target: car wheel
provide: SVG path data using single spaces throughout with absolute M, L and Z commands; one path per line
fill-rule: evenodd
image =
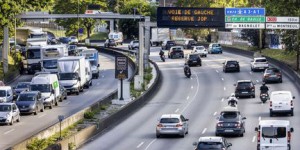
M 79 93 L 79 88 L 78 91 L 77 90 L 76 95 L 79 95 L 80 91 Z
M 83 87 L 78 91 L 83 92 Z
M 35 110 L 34 115 L 37 115 L 38 113 L 38 106 Z
M 186 137 L 185 136 L 185 133 L 184 132 L 183 134 L 179 136 L 182 138 Z
M 156 138 L 160 138 L 162 136 L 160 134 L 156 134 Z
M 282 83 L 282 79 L 280 79 L 279 83 Z
M 17 120 L 15 121 L 20 122 L 20 115 L 19 115 Z
M 270 111 L 270 117 L 273 117 L 273 113 L 274 112 Z
M 242 133 L 241 132 L 240 137 L 243 137 L 244 135 L 244 133 Z
M 67 95 L 65 95 L 64 99 L 66 100 L 67 99 Z
M 12 116 L 11 122 L 8 124 L 13 125 L 14 122 L 14 118 Z
M 92 86 L 92 80 L 90 83 L 90 86 Z
M 52 103 L 50 103 L 49 109 L 52 109 L 53 107 Z
M 42 107 L 40 111 L 40 112 L 44 112 L 44 107 Z
M 59 102 L 62 102 L 63 100 L 61 95 L 61 98 L 59 98 Z
M 292 110 L 291 112 L 291 116 L 294 116 L 294 112 Z

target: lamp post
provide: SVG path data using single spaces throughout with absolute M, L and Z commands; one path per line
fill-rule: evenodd
M 79 27 L 80 29 L 79 24 L 79 0 L 77 0 L 77 23 L 78 27 L 77 32 L 77 38 L 79 41 Z

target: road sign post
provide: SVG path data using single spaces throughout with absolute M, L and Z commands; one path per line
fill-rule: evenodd
M 119 79 L 121 83 L 121 90 L 120 88 L 121 92 L 119 101 L 120 100 L 124 100 L 123 95 L 123 79 L 129 78 L 128 77 L 128 60 L 126 56 L 115 56 L 115 78 Z

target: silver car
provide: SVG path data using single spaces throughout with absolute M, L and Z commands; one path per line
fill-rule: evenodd
M 15 103 L 0 103 L 0 124 L 7 124 L 14 125 L 12 124 L 16 121 L 19 122 L 20 120 L 20 112 L 18 108 Z
M 190 119 L 186 119 L 183 115 L 179 114 L 163 114 L 159 120 L 159 122 L 156 127 L 156 137 L 158 138 L 162 135 L 180 135 L 181 137 L 185 137 L 186 134 L 188 134 L 188 120 Z

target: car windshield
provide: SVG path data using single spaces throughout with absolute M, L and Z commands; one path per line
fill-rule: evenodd
M 54 60 L 43 60 L 43 67 L 47 69 L 56 69 L 57 67 L 57 60 L 56 59 Z
M 93 66 L 97 66 L 98 65 L 97 61 L 90 61 L 92 67 Z
M 232 64 L 236 65 L 237 63 L 237 61 L 227 61 L 227 65 L 231 65 Z
M 10 112 L 11 110 L 11 106 L 9 105 L 0 105 L 0 112 Z
M 179 123 L 179 119 L 177 118 L 161 118 L 160 123 Z
M 225 119 L 234 119 L 238 117 L 239 113 L 237 112 L 222 112 L 221 115 L 220 120 Z
M 69 50 L 73 50 L 77 48 L 77 46 L 75 45 L 69 45 L 69 49 L 68 47 Z
M 173 41 L 167 41 L 167 44 L 175 44 L 175 42 Z
M 271 74 L 279 73 L 281 72 L 277 69 L 268 69 L 267 68 L 266 73 Z
M 189 58 L 192 59 L 196 59 L 200 56 L 196 55 L 189 55 Z
M 134 44 L 138 44 L 140 42 L 138 41 L 133 41 Z
M 40 49 L 28 49 L 27 52 L 27 59 L 40 59 L 41 58 L 41 54 Z
M 76 39 L 76 37 L 71 37 L 71 39 Z
M 16 87 L 17 88 L 28 88 L 29 87 L 29 83 L 24 83 L 20 82 L 22 83 L 18 83 Z
M 182 48 L 178 47 L 176 47 L 171 49 L 174 51 L 182 51 Z
M 0 97 L 6 97 L 6 91 L 4 90 L 0 90 Z
M 31 90 L 31 91 L 35 91 L 46 92 L 51 92 L 50 84 L 33 84 L 30 86 Z
M 17 100 L 18 101 L 34 101 L 34 94 L 20 94 Z
M 267 60 L 265 59 L 256 59 L 255 63 L 256 62 L 267 62 Z
M 115 42 L 114 39 L 109 39 L 109 42 Z
M 219 142 L 199 142 L 199 145 L 198 143 L 197 149 L 202 150 L 222 150 L 220 149 L 224 148 L 223 144 Z
M 198 50 L 204 50 L 206 49 L 202 46 L 200 46 L 195 48 Z
M 286 128 L 284 127 L 262 127 L 262 137 L 267 138 L 282 138 L 286 137 Z
M 237 87 L 242 88 L 252 87 L 251 86 L 251 82 L 239 82 Z
M 213 44 L 212 47 L 221 47 L 221 45 L 219 44 Z
M 78 74 L 76 73 L 60 73 L 59 76 L 59 80 L 74 80 L 78 79 Z

